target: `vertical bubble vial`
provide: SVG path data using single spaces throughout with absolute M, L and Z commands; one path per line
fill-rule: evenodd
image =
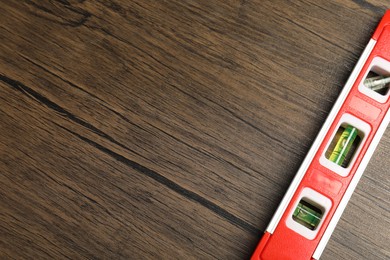
M 341 134 L 328 159 L 333 162 L 341 166 L 345 166 L 345 159 L 352 156 L 348 156 L 351 152 L 354 143 L 357 139 L 358 135 L 358 129 L 350 125 L 347 125 Z M 355 146 L 353 150 L 357 149 L 356 148 Z

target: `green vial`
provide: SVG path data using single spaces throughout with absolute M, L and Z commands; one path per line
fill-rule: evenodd
M 315 230 L 319 224 L 323 215 L 323 213 L 320 209 L 304 200 L 301 200 L 298 204 L 298 205 L 295 209 L 293 215 L 293 219 L 297 222 L 301 224 L 311 230 Z
M 350 150 L 352 145 L 355 140 L 357 136 L 358 130 L 354 127 L 350 125 L 348 125 L 344 130 L 341 135 L 329 158 L 329 160 L 341 166 Z

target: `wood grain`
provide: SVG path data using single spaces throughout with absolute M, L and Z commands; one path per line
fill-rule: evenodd
M 0 259 L 85 259 L 247 259 L 253 250 L 379 20 L 389 5 L 386 1 L 272 1 L 151 1 L 22 0 L 18 1 L 0 1 L 0 183 Z M 387 130 L 321 259 L 389 259 L 390 190 L 389 167 L 390 135 Z

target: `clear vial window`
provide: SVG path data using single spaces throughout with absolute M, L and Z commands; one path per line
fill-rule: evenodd
M 294 221 L 298 223 L 311 230 L 316 230 L 320 223 L 325 211 L 322 207 L 316 205 L 306 198 L 302 198 L 295 209 L 292 217 Z
M 388 94 L 390 86 L 390 75 L 379 69 L 374 66 L 368 74 L 363 83 L 365 87 L 383 96 L 385 96 Z
M 349 165 L 358 149 L 361 142 L 363 136 L 362 132 L 355 127 L 351 125 L 347 124 L 344 125 L 342 124 L 337 131 L 325 153 L 325 157 L 332 162 L 344 168 L 348 168 Z
M 358 88 L 360 92 L 380 103 L 386 103 L 390 96 L 390 61 L 377 56 L 378 57 L 374 57 L 372 61 L 365 77 L 360 83 Z

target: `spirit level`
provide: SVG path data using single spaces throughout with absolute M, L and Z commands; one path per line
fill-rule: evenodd
M 369 42 L 326 120 L 265 232 L 251 259 L 256 260 L 284 260 L 319 259 L 334 229 L 388 124 L 390 120 L 389 102 L 390 62 L 390 9 L 385 14 Z

